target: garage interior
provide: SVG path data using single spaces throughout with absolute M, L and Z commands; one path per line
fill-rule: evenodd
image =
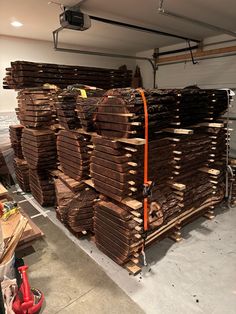
M 225 2 L 186 0 L 129 0 L 125 1 L 89 0 L 40 1 L 32 0 L 2 0 L 0 4 L 0 82 L 0 213 L 1 217 L 0 276 L 1 284 L 0 305 L 1 313 L 23 313 L 23 303 L 29 310 L 38 306 L 42 313 L 130 313 L 184 313 L 234 314 L 236 308 L 235 287 L 236 251 L 235 210 L 236 194 L 235 173 L 236 161 L 236 113 L 234 103 L 236 84 L 236 56 L 235 1 L 229 0 Z M 17 267 L 28 265 L 27 274 L 31 289 L 29 300 L 20 290 L 25 281 L 25 271 Z

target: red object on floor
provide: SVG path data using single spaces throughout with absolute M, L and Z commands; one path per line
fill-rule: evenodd
M 13 303 L 13 311 L 17 314 L 28 314 L 39 313 L 42 306 L 44 300 L 44 296 L 41 291 L 37 289 L 31 288 L 30 287 L 26 271 L 28 268 L 28 266 L 23 266 L 18 268 L 19 272 L 21 273 L 22 279 L 22 283 Z

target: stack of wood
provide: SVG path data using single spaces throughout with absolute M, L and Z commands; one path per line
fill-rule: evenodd
M 56 145 L 56 140 L 55 133 L 51 130 L 42 130 L 30 129 L 24 128 L 22 138 L 22 142 L 23 154 L 27 162 L 30 169 L 30 186 L 32 194 L 34 197 L 41 205 L 45 206 L 54 205 L 54 186 L 52 182 L 48 171 L 55 168 L 57 160 Z
M 87 87 L 85 87 L 83 91 L 77 98 L 77 100 L 76 111 L 82 127 L 86 132 L 91 132 L 95 131 L 95 125 L 94 123 L 96 111 L 97 111 L 98 103 L 102 98 L 105 92 L 104 90 L 95 88 Z
M 88 178 L 89 174 L 90 154 L 91 148 L 89 147 L 91 144 L 91 136 L 89 135 L 79 133 L 79 131 L 72 131 L 62 130 L 58 133 L 57 140 L 57 147 L 58 157 L 60 162 L 61 168 L 63 172 L 74 180 L 81 181 Z
M 68 177 L 66 179 L 62 172 L 55 181 L 55 186 L 57 202 L 57 206 L 56 210 L 57 214 L 57 217 L 69 230 L 75 234 L 79 234 L 86 231 L 93 231 L 93 208 L 94 202 L 98 196 L 95 190 L 80 183 Z
M 224 90 L 210 90 L 208 94 L 208 99 L 209 103 L 208 108 L 208 118 L 205 120 L 212 122 L 217 119 L 227 111 L 228 105 L 226 104 L 232 100 L 232 96 L 230 96 L 228 92 Z
M 130 208 L 121 203 L 115 203 L 114 201 L 102 200 L 95 205 L 94 220 L 95 241 L 98 248 L 117 263 L 123 265 L 130 261 L 136 261 L 139 255 L 140 239 L 142 243 L 142 229 L 140 226 L 142 219 L 136 217 L 130 212 Z
M 211 147 L 211 140 L 201 128 L 196 128 L 194 131 L 186 130 L 186 134 L 175 135 L 173 139 L 173 147 L 174 159 L 172 164 L 173 168 L 172 181 L 173 181 L 186 187 L 181 191 L 176 190 L 175 193 L 180 202 L 183 211 L 198 207 L 212 197 L 213 193 L 213 188 L 206 165 Z
M 236 204 L 236 158 L 230 158 L 230 164 L 232 171 L 232 173 L 230 177 L 229 184 L 229 188 L 230 204 L 231 206 L 235 206 Z
M 31 169 L 50 169 L 54 168 L 57 160 L 56 147 L 56 140 L 55 133 L 50 130 L 42 130 L 30 129 L 24 128 L 22 138 L 22 143 L 23 153 L 26 160 L 28 164 Z
M 16 179 L 22 191 L 26 192 L 30 192 L 29 179 L 29 168 L 27 162 L 24 158 L 22 150 L 22 145 L 21 141 L 22 137 L 22 132 L 24 128 L 24 126 L 20 125 L 10 125 L 9 128 L 10 137 L 11 145 L 13 149 L 14 153 L 14 163 L 13 163 L 16 176 Z
M 21 143 L 22 131 L 24 127 L 21 125 L 11 125 L 9 126 L 9 130 L 10 136 L 11 146 L 13 149 L 15 157 L 20 158 L 18 159 L 23 159 L 22 148 Z
M 217 169 L 219 173 L 215 173 L 211 174 L 211 180 L 214 184 L 215 194 L 220 194 L 222 189 L 225 189 L 226 175 L 226 163 L 227 165 L 226 159 L 227 149 L 229 150 L 230 135 L 228 134 L 229 130 L 227 130 L 227 125 L 224 123 L 209 123 L 207 129 L 206 127 L 206 132 L 209 137 L 211 141 L 211 145 L 208 156 L 208 161 L 207 165 L 211 168 Z
M 186 90 L 145 90 L 145 94 L 147 102 L 149 121 L 149 134 L 155 138 L 155 132 L 172 125 L 179 126 L 189 126 L 203 121 L 209 117 L 209 112 L 213 103 L 212 96 L 214 100 L 218 105 L 218 109 L 214 111 L 214 118 L 219 117 L 219 115 L 227 109 L 228 101 L 228 96 L 227 91 L 221 90 L 216 93 L 212 90 L 184 89 Z M 125 89 L 116 89 L 107 91 L 98 108 L 96 116 L 96 123 L 98 131 L 102 136 L 122 138 L 135 137 L 144 137 L 144 107 L 140 92 L 134 89 L 127 88 Z
M 103 137 L 94 136 L 93 139 L 94 149 L 91 160 L 91 173 L 95 187 L 98 191 L 118 201 L 120 201 L 127 197 L 132 197 L 138 199 L 142 199 L 143 187 L 143 174 L 144 164 L 143 155 L 144 157 L 143 145 L 137 145 L 125 143 L 107 139 Z M 150 180 L 155 182 L 160 187 L 167 181 L 171 174 L 171 168 L 172 152 L 171 143 L 169 139 L 161 134 L 157 134 L 157 139 L 149 142 L 149 166 Z M 141 144 L 144 142 L 137 140 L 137 144 Z
M 30 182 L 30 186 L 31 192 L 33 196 L 41 206 L 49 206 L 54 205 L 55 201 L 55 192 L 54 183 L 51 177 L 46 169 L 32 169 L 30 168 L 29 172 Z
M 56 103 L 58 121 L 61 127 L 62 127 L 68 130 L 73 129 L 79 128 L 80 126 L 80 122 L 77 116 L 75 111 L 76 107 L 76 101 L 78 93 L 78 92 L 75 91 L 65 90 L 61 92 L 60 92 L 55 99 L 55 105 Z
M 219 134 L 216 139 L 217 144 L 212 142 L 206 120 L 209 115 L 209 109 L 216 98 L 219 108 L 214 110 L 214 118 L 219 118 L 229 103 L 226 91 L 200 90 L 144 90 L 147 102 L 149 129 L 148 178 L 152 184 L 150 190 L 146 191 L 143 186 L 144 170 L 144 132 L 145 128 L 143 102 L 140 92 L 133 89 L 127 88 L 108 91 L 98 105 L 98 109 L 95 117 L 98 135 L 92 137 L 94 148 L 91 160 L 91 175 L 94 186 L 101 194 L 101 201 L 96 204 L 94 222 L 96 245 L 106 254 L 118 263 L 123 265 L 131 260 L 136 264 L 139 260 L 144 234 L 146 238 L 145 243 L 149 245 L 156 239 L 176 231 L 179 236 L 179 222 L 184 223 L 196 214 L 198 209 L 207 210 L 211 205 L 221 201 L 224 195 L 222 188 L 216 196 L 216 184 L 212 176 L 218 176 L 222 171 L 209 162 L 209 155 L 214 148 L 217 152 L 217 160 L 224 160 L 225 145 L 220 148 L 224 136 Z M 143 200 L 145 194 L 148 198 L 148 233 L 143 233 Z M 183 126 L 190 125 L 198 123 L 193 129 L 174 129 L 172 125 Z
M 30 88 L 19 91 L 17 96 L 18 102 L 18 107 L 16 110 L 16 112 L 21 124 L 27 127 L 40 128 L 47 128 L 56 123 L 56 110 L 54 104 L 54 98 L 56 93 L 56 89 L 49 86 L 43 86 L 36 88 Z
M 22 191 L 26 192 L 30 192 L 29 173 L 29 168 L 27 163 L 25 159 L 20 159 L 16 157 L 15 159 L 14 157 L 14 167 L 17 181 Z
M 132 72 L 125 67 L 118 69 L 113 69 L 77 66 L 71 66 L 54 64 L 40 63 L 21 61 L 11 62 L 11 67 L 6 69 L 6 75 L 3 81 L 3 88 L 10 89 L 19 89 L 31 87 L 37 87 L 46 83 L 55 84 L 61 88 L 65 88 L 69 85 L 81 83 L 106 89 L 130 86 L 132 78 Z
M 211 120 L 216 119 L 226 111 L 228 106 L 228 92 L 224 90 L 217 90 L 191 89 L 184 89 L 171 92 L 175 94 L 175 104 L 173 108 L 174 112 L 173 116 L 172 125 L 179 127 L 184 127 L 193 125 L 202 122 L 206 120 Z

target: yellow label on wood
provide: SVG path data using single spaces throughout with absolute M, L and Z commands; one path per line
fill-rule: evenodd
M 82 89 L 80 89 L 82 99 L 83 98 L 87 98 L 87 95 L 86 90 Z

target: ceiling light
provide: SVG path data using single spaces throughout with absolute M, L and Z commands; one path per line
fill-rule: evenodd
M 20 22 L 18 21 L 14 21 L 10 23 L 12 24 L 11 25 L 15 27 L 20 27 L 24 25 Z

